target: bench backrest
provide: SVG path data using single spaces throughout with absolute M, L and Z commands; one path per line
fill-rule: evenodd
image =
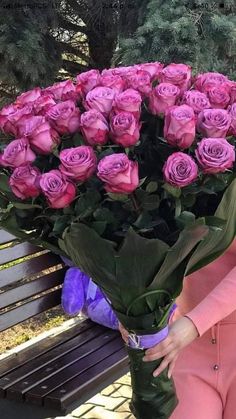
M 0 229 L 0 331 L 5 330 L 34 316 L 59 305 L 61 301 L 61 289 L 66 269 L 62 263 L 60 257 L 50 252 L 26 242 L 21 244 L 15 237 Z

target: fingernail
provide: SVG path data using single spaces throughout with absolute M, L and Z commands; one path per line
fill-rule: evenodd
M 153 375 L 155 377 L 156 377 L 160 374 L 158 372 L 154 372 Z

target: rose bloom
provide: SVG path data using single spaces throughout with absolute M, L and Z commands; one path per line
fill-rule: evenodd
M 63 101 L 68 100 L 76 100 L 78 96 L 77 92 L 76 91 L 76 87 L 72 81 L 73 80 L 64 80 L 66 81 L 59 82 L 52 85 L 44 89 L 42 92 L 43 95 L 52 95 L 55 100 Z
M 42 92 L 41 88 L 38 87 L 23 93 L 17 97 L 15 103 L 18 105 L 24 106 L 25 105 L 34 102 L 41 96 Z
M 227 77 L 220 73 L 214 72 L 206 72 L 208 73 L 203 73 L 198 75 L 195 79 L 194 84 L 195 89 L 206 93 L 210 89 L 213 87 L 218 86 L 224 85 L 229 87 L 229 83 L 230 83 L 229 79 Z
M 100 112 L 105 116 L 108 116 L 112 108 L 113 102 L 116 94 L 114 90 L 108 87 L 106 87 L 100 86 L 102 87 L 97 87 L 90 91 L 86 96 L 85 102 L 84 105 L 87 110 L 94 109 L 95 109 Z
M 164 128 L 164 136 L 169 144 L 175 147 L 178 147 L 183 149 L 188 148 L 191 146 L 195 138 L 196 130 L 196 118 L 193 110 L 190 106 L 186 105 L 179 106 L 174 106 L 168 109 L 165 119 Z
M 212 108 L 209 100 L 205 93 L 195 90 L 190 90 L 185 92 L 182 98 L 181 103 L 182 104 L 186 104 L 192 108 L 194 110 L 195 114 L 198 114 L 204 109 Z
M 181 188 L 186 186 L 192 183 L 197 179 L 198 175 L 198 169 L 197 165 L 193 159 L 193 158 L 186 154 L 182 152 L 176 152 L 169 156 L 163 168 L 164 177 L 166 182 L 172 185 L 172 186 Z
M 40 181 L 40 186 L 43 193 L 46 197 L 49 205 L 52 208 L 58 208 L 56 209 L 64 208 L 70 205 L 71 202 L 75 199 L 76 193 L 76 188 L 74 184 L 69 180 L 58 170 L 51 170 L 51 171 L 42 175 Z
M 3 152 L 0 156 L 0 165 L 7 167 L 11 167 L 14 168 L 28 163 L 32 163 L 35 159 L 36 157 L 35 153 L 31 150 L 29 142 L 26 138 L 19 138 L 21 139 L 16 139 L 9 143 L 5 148 Z
M 231 117 L 227 110 L 221 109 L 205 109 L 198 115 L 197 130 L 206 137 L 217 138 L 223 138 L 226 136 L 231 124 Z
M 61 163 L 59 168 L 62 173 L 67 177 L 77 181 L 84 182 L 92 176 L 95 171 L 97 165 L 97 161 L 96 156 L 92 147 L 88 146 L 78 146 L 78 147 L 66 149 L 62 150 L 59 156 Z
M 79 74 L 76 78 L 78 85 L 81 86 L 82 93 L 86 95 L 87 93 L 99 85 L 100 85 L 100 73 L 98 70 L 94 70 L 94 69 Z
M 159 80 L 160 82 L 171 83 L 179 87 L 181 91 L 182 92 L 186 90 L 190 87 L 191 83 L 191 67 L 187 65 L 183 64 L 177 64 L 173 63 L 163 68 L 159 75 Z
M 224 138 L 204 138 L 198 145 L 198 147 L 195 152 L 198 161 L 204 173 L 208 173 L 212 174 L 224 172 L 228 169 L 231 169 L 235 160 L 235 148 Z
M 87 143 L 93 146 L 96 145 L 105 145 L 108 140 L 109 127 L 107 121 L 103 115 L 95 109 L 92 109 L 88 111 L 81 114 L 80 128 L 84 138 Z
M 132 193 L 139 185 L 138 166 L 138 162 L 130 161 L 125 153 L 119 153 L 106 156 L 102 159 L 100 161 L 98 165 L 98 171 L 97 175 L 105 184 L 105 188 L 107 192 L 115 193 L 128 194 Z
M 15 168 L 10 178 L 9 184 L 14 195 L 23 200 L 29 198 L 37 197 L 40 193 L 40 187 L 39 183 L 41 174 L 38 168 L 27 164 L 22 166 Z
M 227 107 L 229 105 L 230 101 L 230 96 L 228 92 L 228 89 L 224 86 L 226 85 L 223 85 L 219 86 L 214 86 L 208 89 L 207 94 L 210 102 L 213 108 L 219 108 L 223 109 Z
M 116 93 L 117 94 L 121 93 L 125 88 L 125 82 L 122 78 L 122 77 L 118 75 L 109 74 L 106 74 L 102 75 L 100 80 L 101 86 L 112 88 Z
M 45 116 L 47 112 L 50 108 L 56 104 L 55 100 L 54 100 L 52 95 L 48 94 L 44 94 L 35 101 L 33 105 L 33 109 L 35 114 Z
M 135 66 L 123 66 L 119 67 L 112 68 L 106 69 L 104 69 L 101 74 L 102 76 L 105 75 L 110 74 L 114 75 L 118 75 L 122 77 L 124 77 L 129 73 L 133 71 L 134 67 Z
M 235 81 L 231 81 L 230 84 L 230 104 L 232 104 L 236 102 L 236 83 Z
M 19 121 L 23 116 L 32 114 L 32 107 L 31 105 L 27 105 L 22 108 L 18 108 L 20 107 L 15 104 L 13 104 L 3 108 L 0 113 L 0 128 L 4 133 L 9 134 L 16 136 L 17 134 L 17 126 Z
M 176 104 L 176 100 L 177 100 L 180 94 L 180 89 L 176 86 L 170 83 L 161 83 L 155 87 L 150 94 L 149 99 L 149 111 L 154 115 L 158 115 L 163 114 L 172 106 Z
M 236 102 L 230 106 L 228 110 L 231 118 L 231 123 L 230 127 L 229 132 L 228 134 L 233 135 L 235 136 L 236 134 Z
M 142 98 L 140 94 L 140 93 L 133 89 L 128 89 L 123 92 L 115 97 L 113 107 L 113 112 L 117 114 L 121 112 L 121 111 L 130 112 L 138 119 L 140 117 L 141 109 Z
M 136 90 L 143 96 L 147 96 L 151 92 L 152 88 L 151 83 L 151 79 L 150 75 L 147 71 L 143 70 L 139 70 L 135 69 L 130 73 L 125 76 L 126 84 L 127 82 L 127 87 Z
M 135 145 L 138 141 L 140 137 L 140 131 L 141 125 L 135 118 L 132 113 L 128 112 L 122 112 L 114 116 L 111 120 L 111 132 L 110 136 L 115 143 L 120 145 L 124 147 L 129 147 Z
M 151 62 L 149 63 L 143 63 L 136 65 L 137 69 L 146 71 L 150 74 L 151 80 L 152 81 L 154 81 L 158 79 L 159 74 L 165 65 L 160 63 L 161 62 Z
M 47 118 L 51 124 L 56 130 L 60 135 L 68 134 L 72 134 L 79 131 L 80 123 L 80 111 L 72 100 L 67 100 L 67 101 L 59 103 L 50 108 L 46 115 Z

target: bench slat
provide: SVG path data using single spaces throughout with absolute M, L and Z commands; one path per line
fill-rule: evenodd
M 10 247 L 0 250 L 0 264 L 3 264 L 8 263 L 20 258 L 34 254 L 34 253 L 42 251 L 43 249 L 37 246 L 35 246 L 29 243 L 23 243 Z
M 17 370 L 18 370 L 19 366 L 24 366 L 29 362 L 36 359 L 40 356 L 65 343 L 89 329 L 99 325 L 97 325 L 89 319 L 85 319 L 66 330 L 62 332 L 54 334 L 49 337 L 45 338 L 40 341 L 35 345 L 30 346 L 23 351 L 18 351 L 17 356 L 13 356 L 8 357 L 4 360 L 0 360 L 0 379 L 5 375 Z M 1 386 L 0 391 L 1 393 Z
M 48 367 L 53 368 L 52 364 L 57 363 L 60 358 L 90 341 L 94 338 L 104 333 L 104 327 L 92 323 L 84 329 L 80 325 L 77 331 L 77 335 L 64 343 L 59 344 L 54 348 L 21 366 L 18 362 L 18 368 L 8 374 L 5 374 L 0 380 L 0 386 L 1 390 L 5 390 L 27 378 L 28 383 L 27 388 L 32 385 L 35 380 L 35 372 L 42 370 L 45 378 L 47 374 L 45 372 Z M 23 386 L 23 390 L 24 388 L 27 386 Z
M 64 278 L 67 267 L 62 269 L 58 270 L 42 277 L 38 278 L 18 287 L 0 294 L 0 309 L 6 308 L 10 305 L 27 299 L 35 295 L 53 288 L 63 283 Z
M 49 309 L 55 307 L 61 303 L 61 289 L 52 292 L 37 299 L 33 300 L 33 301 L 22 305 L 1 315 L 0 320 L 0 331 L 5 330 L 28 319 Z
M 38 273 L 44 270 L 59 264 L 62 263 L 60 257 L 52 253 L 47 253 L 26 261 L 2 270 L 0 272 L 0 288 L 18 281 L 24 278 Z M 1 255 L 1 249 L 0 252 Z
M 7 389 L 7 397 L 13 399 L 13 397 L 18 400 L 23 398 L 25 393 L 36 387 L 40 389 L 43 394 L 47 394 L 58 386 L 58 382 L 61 382 L 61 378 L 65 376 L 67 369 L 71 367 L 73 370 L 78 362 L 83 363 L 83 368 L 86 368 L 86 360 L 90 353 L 93 353 L 104 346 L 104 341 L 108 342 L 115 339 L 115 335 L 107 331 L 103 332 L 94 330 L 87 332 L 87 341 L 67 353 L 62 355 L 53 361 L 44 366 L 34 373 L 27 377 L 21 378 L 23 379 Z
M 75 403 L 79 405 L 87 400 L 99 391 L 99 389 L 104 388 L 104 381 L 109 380 L 106 385 L 113 383 L 117 378 L 127 373 L 129 369 L 127 351 L 121 341 L 122 347 L 118 351 L 111 353 L 111 355 L 102 360 L 98 360 L 94 365 L 78 376 L 74 379 L 56 389 L 56 390 L 44 398 L 44 407 L 51 407 L 59 410 L 63 412 L 67 412 L 69 407 L 71 411 L 71 406 Z M 26 395 L 27 400 L 34 402 L 35 400 L 31 394 Z
M 94 352 L 91 353 L 61 371 L 50 379 L 46 380 L 39 385 L 31 389 L 25 396 L 27 401 L 30 401 L 37 404 L 42 404 L 42 398 L 62 385 L 60 392 L 61 396 L 65 394 L 63 385 L 74 378 L 77 377 L 85 371 L 87 370 L 122 348 L 124 345 L 120 337 L 116 337 L 102 346 Z
M 17 240 L 17 238 L 11 234 L 4 230 L 0 230 L 0 245 L 16 240 Z

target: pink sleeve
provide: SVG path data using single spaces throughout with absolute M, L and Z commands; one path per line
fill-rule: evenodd
M 201 336 L 209 329 L 215 324 L 223 319 L 232 313 L 236 308 L 236 267 L 234 267 L 222 280 L 196 307 L 185 315 L 192 320 Z

